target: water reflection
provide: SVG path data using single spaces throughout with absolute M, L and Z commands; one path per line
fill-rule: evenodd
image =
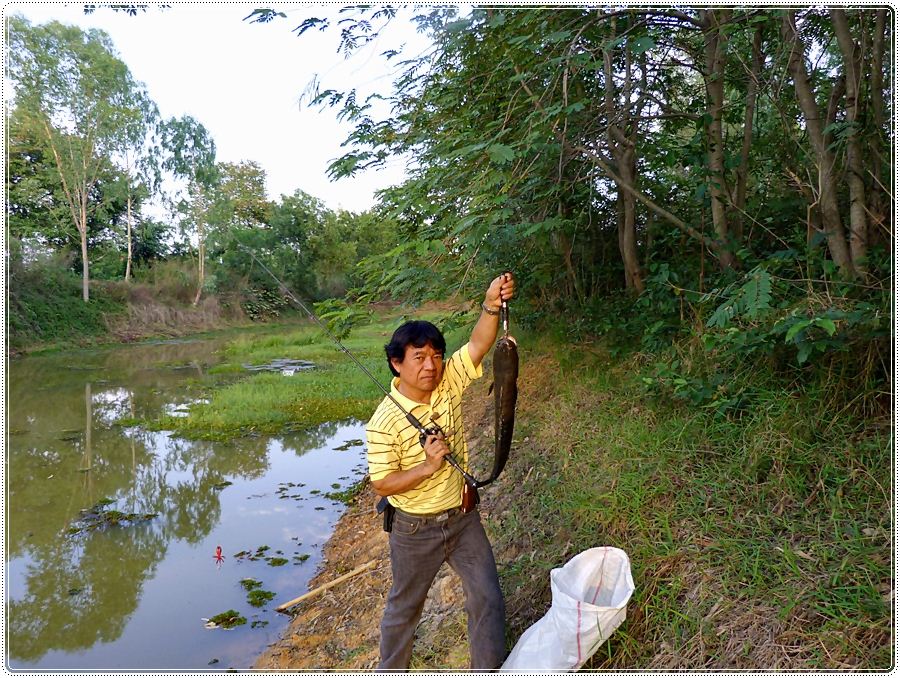
M 7 459 L 7 625 L 11 668 L 205 668 L 210 654 L 227 659 L 231 646 L 258 651 L 273 638 L 260 631 L 245 639 L 246 629 L 228 637 L 205 632 L 195 619 L 244 604 L 236 574 L 266 578 L 269 591 L 282 585 L 292 598 L 298 589 L 297 576 L 303 581 L 313 574 L 319 555 L 306 553 L 302 566 L 278 570 L 264 565 L 234 562 L 227 545 L 252 547 L 264 538 L 281 551 L 323 541 L 340 510 L 322 496 L 339 479 L 362 474 L 360 447 L 337 453 L 340 442 L 363 436 L 360 424 L 333 423 L 281 439 L 250 437 L 230 443 L 185 440 L 114 423 L 125 417 L 155 416 L 185 398 L 185 380 L 206 376 L 203 356 L 184 361 L 184 344 L 137 350 L 29 359 L 12 364 L 9 369 Z M 147 523 L 69 534 L 83 511 L 102 500 L 113 500 L 108 508 L 125 513 L 159 514 Z M 161 657 L 135 645 L 146 633 L 166 634 L 166 665 Z M 234 572 L 234 580 L 208 578 L 213 566 L 214 543 L 226 543 L 224 572 Z M 304 482 L 306 494 L 292 501 L 276 494 L 280 481 Z M 150 600 L 143 593 L 163 580 L 175 580 Z M 249 664 L 253 657 L 232 657 L 233 662 Z M 158 618 L 161 604 L 168 618 Z

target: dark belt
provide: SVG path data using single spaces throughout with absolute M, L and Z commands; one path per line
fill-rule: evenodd
M 424 514 L 419 514 L 407 512 L 400 509 L 396 509 L 396 513 L 408 519 L 415 520 L 422 522 L 443 522 L 456 515 L 461 515 L 462 511 L 461 507 L 457 507 L 436 513 Z

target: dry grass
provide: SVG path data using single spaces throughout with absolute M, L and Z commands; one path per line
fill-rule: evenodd
M 108 330 L 116 341 L 129 342 L 149 337 L 166 336 L 179 336 L 216 329 L 245 320 L 239 305 L 230 305 L 225 309 L 217 297 L 203 297 L 197 305 L 174 306 L 155 300 L 152 288 L 135 284 L 129 292 L 129 302 L 127 312 L 124 316 L 118 316 L 107 319 Z

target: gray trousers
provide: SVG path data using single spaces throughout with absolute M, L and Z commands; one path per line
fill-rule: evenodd
M 505 657 L 505 609 L 492 550 L 476 510 L 465 515 L 455 509 L 447 519 L 425 518 L 397 511 L 389 539 L 393 580 L 381 626 L 381 662 L 378 670 L 409 669 L 415 631 L 422 613 L 428 591 L 442 563 L 446 560 L 462 580 L 467 614 L 471 669 L 490 670 L 499 668 Z

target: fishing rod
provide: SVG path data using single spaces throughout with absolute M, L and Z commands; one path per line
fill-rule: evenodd
M 301 301 L 249 248 L 240 243 L 236 243 L 238 247 L 246 251 L 261 268 L 272 277 L 282 292 L 286 296 L 324 331 L 329 338 L 360 368 L 397 407 L 404 414 L 406 419 L 419 433 L 419 441 L 424 449 L 428 436 L 437 435 L 443 436 L 445 432 L 432 420 L 433 427 L 426 427 L 394 397 L 368 369 L 343 344 L 337 336 L 333 334 L 326 324 Z M 462 468 L 451 453 L 444 457 L 450 465 L 462 474 L 466 481 L 474 487 L 479 483 L 474 477 Z

